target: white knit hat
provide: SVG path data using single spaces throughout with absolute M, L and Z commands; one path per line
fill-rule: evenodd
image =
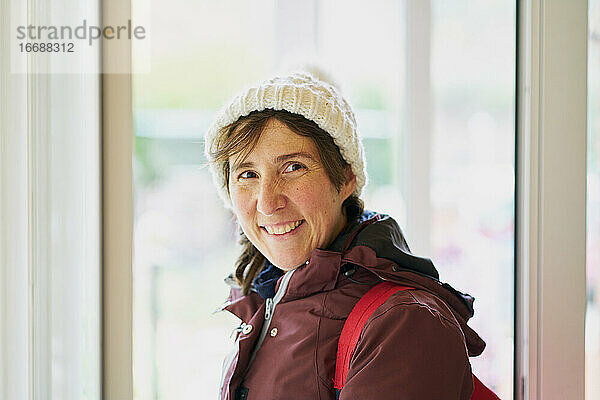
M 350 165 L 353 172 L 356 176 L 356 186 L 353 194 L 359 196 L 367 182 L 366 163 L 363 146 L 357 133 L 355 117 L 349 105 L 334 86 L 317 78 L 306 72 L 295 72 L 285 76 L 277 77 L 250 87 L 233 98 L 218 114 L 205 136 L 205 154 L 209 163 L 214 182 L 226 206 L 231 209 L 231 204 L 227 190 L 222 164 L 211 161 L 210 153 L 216 151 L 217 138 L 222 128 L 255 111 L 261 111 L 267 109 L 282 110 L 301 115 L 314 122 L 331 136 L 345 161 Z

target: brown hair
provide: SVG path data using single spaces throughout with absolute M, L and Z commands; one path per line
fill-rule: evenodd
M 255 111 L 222 128 L 216 143 L 217 150 L 210 153 L 211 162 L 220 162 L 225 179 L 225 183 L 229 193 L 229 177 L 230 171 L 229 158 L 234 155 L 238 155 L 243 158 L 247 157 L 256 145 L 268 121 L 273 118 L 284 124 L 291 130 L 299 135 L 311 138 L 316 145 L 321 161 L 330 180 L 338 192 L 346 181 L 346 170 L 349 166 L 342 156 L 332 137 L 314 122 L 300 115 L 281 110 L 266 109 L 261 111 Z M 255 247 L 240 229 L 240 243 L 242 247 L 242 252 L 236 263 L 235 277 L 242 289 L 242 294 L 247 294 L 253 281 L 261 271 L 266 259 Z M 347 220 L 350 221 L 361 215 L 364 209 L 364 202 L 352 193 L 343 203 L 342 208 Z

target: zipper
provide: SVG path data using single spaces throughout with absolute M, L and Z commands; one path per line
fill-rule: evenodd
M 265 304 L 265 320 L 261 332 L 251 356 L 250 360 L 243 376 L 245 376 L 249 369 L 251 364 L 255 357 L 257 352 L 264 340 L 269 329 L 269 327 L 276 306 L 285 294 L 290 278 L 295 270 L 292 270 L 285 273 L 282 278 L 279 288 L 273 298 L 267 298 Z M 219 397 L 220 398 L 225 382 L 225 378 L 236 356 L 239 352 L 239 335 L 235 344 L 235 348 L 225 360 L 221 378 Z M 246 325 L 243 321 L 239 327 L 234 329 L 232 334 L 241 329 Z
M 265 321 L 270 321 L 272 313 L 273 304 L 274 304 L 273 298 L 268 298 L 266 299 L 265 316 Z
M 295 270 L 290 270 L 283 275 L 279 288 L 273 298 L 267 298 L 265 306 L 265 320 L 259 337 L 256 343 L 246 370 L 246 373 L 250 366 L 263 342 L 270 327 L 270 325 L 276 306 L 285 294 L 291 277 Z

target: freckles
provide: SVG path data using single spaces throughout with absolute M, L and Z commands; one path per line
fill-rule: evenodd
M 230 194 L 231 201 L 234 208 L 243 212 L 248 215 L 251 211 L 251 205 L 253 204 L 252 199 L 252 195 L 246 191 L 242 190 L 233 190 Z

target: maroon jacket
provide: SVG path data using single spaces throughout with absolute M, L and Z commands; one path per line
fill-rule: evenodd
M 222 307 L 241 318 L 235 350 L 224 366 L 221 399 L 277 400 L 335 399 L 333 380 L 338 340 L 346 318 L 361 296 L 372 286 L 383 279 L 416 288 L 394 294 L 367 321 L 352 357 L 346 384 L 340 394 L 340 400 L 361 399 L 470 399 L 473 385 L 469 357 L 479 355 L 486 346 L 483 341 L 466 323 L 473 314 L 473 299 L 438 281 L 438 274 L 430 260 L 412 256 L 397 224 L 390 216 L 366 212 L 363 216 L 347 227 L 327 250 L 315 249 L 307 264 L 287 273 L 277 281 L 275 298 L 264 300 L 256 291 L 242 297 L 237 287 L 232 289 L 229 301 Z

